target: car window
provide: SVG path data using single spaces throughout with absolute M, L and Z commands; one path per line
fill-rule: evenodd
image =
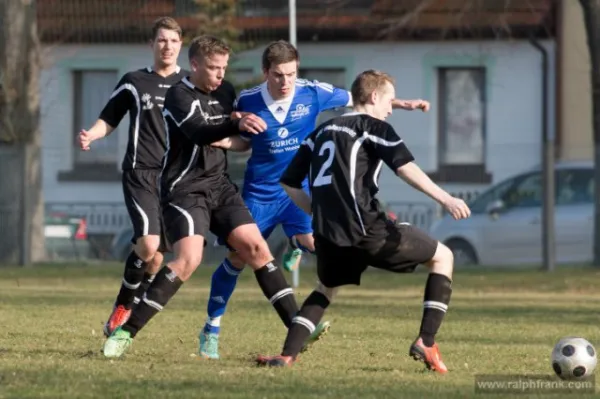
M 556 177 L 556 205 L 571 205 L 593 203 L 594 193 L 594 186 L 593 169 L 569 169 L 567 170 L 558 170 Z
M 491 202 L 503 198 L 508 190 L 511 188 L 520 177 L 515 177 L 517 178 L 512 178 L 500 183 L 494 187 L 477 197 L 470 205 L 472 213 L 482 213 L 486 212 L 487 208 Z
M 526 176 L 515 184 L 502 198 L 507 208 L 515 208 L 534 207 L 541 206 L 542 202 L 542 194 L 541 173 L 536 172 Z

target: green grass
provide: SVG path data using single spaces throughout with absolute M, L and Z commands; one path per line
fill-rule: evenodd
M 419 329 L 425 272 L 402 276 L 373 271 L 364 275 L 362 286 L 344 288 L 325 316 L 333 325 L 330 334 L 302 357 L 293 368 L 272 370 L 255 367 L 251 359 L 258 353 L 274 354 L 280 350 L 286 332 L 275 313 L 260 292 L 250 271 L 244 271 L 222 324 L 221 362 L 207 362 L 196 357 L 197 333 L 204 320 L 211 268 L 201 268 L 171 302 L 139 335 L 125 358 L 111 361 L 101 357 L 102 325 L 110 310 L 119 285 L 122 266 L 111 264 L 78 267 L 49 265 L 25 269 L 0 267 L 0 398 L 202 398 L 341 398 L 465 398 L 474 396 L 474 374 L 552 374 L 549 357 L 553 346 L 560 337 L 574 335 L 586 337 L 593 343 L 599 341 L 598 316 L 600 307 L 599 270 L 576 268 L 547 273 L 529 270 L 456 272 L 452 302 L 437 340 L 451 373 L 443 376 L 424 371 L 423 366 L 407 356 L 408 348 Z M 300 302 L 309 294 L 316 277 L 313 269 L 304 269 L 298 294 Z M 515 396 L 494 394 L 493 398 Z

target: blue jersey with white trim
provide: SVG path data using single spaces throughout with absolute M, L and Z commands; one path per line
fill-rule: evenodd
M 329 109 L 348 106 L 351 102 L 350 94 L 346 90 L 338 88 L 326 83 L 297 79 L 293 93 L 289 96 L 278 101 L 273 100 L 267 89 L 266 83 L 241 92 L 237 101 L 236 110 L 244 112 L 251 112 L 262 118 L 267 123 L 267 130 L 260 134 L 254 135 L 242 132 L 242 137 L 251 141 L 252 153 L 247 163 L 245 174 L 243 192 L 244 198 L 262 202 L 269 202 L 274 201 L 286 195 L 279 182 L 281 176 L 293 158 L 301 143 L 314 129 L 320 112 Z

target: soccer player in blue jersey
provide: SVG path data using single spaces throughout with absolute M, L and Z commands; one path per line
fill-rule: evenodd
M 285 233 L 290 240 L 292 250 L 284 256 L 283 267 L 289 271 L 298 266 L 302 252 L 314 252 L 314 244 L 312 233 L 311 218 L 294 204 L 279 184 L 280 177 L 296 153 L 301 143 L 314 129 L 319 113 L 329 109 L 352 106 L 352 97 L 348 91 L 325 83 L 297 78 L 299 59 L 297 48 L 285 41 L 276 41 L 267 46 L 262 55 L 262 67 L 266 82 L 251 89 L 243 90 L 238 97 L 236 111 L 242 113 L 254 113 L 267 123 L 267 131 L 257 135 L 243 134 L 225 139 L 212 145 L 236 151 L 245 151 L 251 148 L 252 152 L 247 164 L 242 195 L 263 236 L 267 239 L 277 225 L 281 224 Z M 221 319 L 245 263 L 232 251 L 213 274 L 208 306 L 208 318 L 200 334 L 200 356 L 211 359 L 219 359 L 218 346 Z M 393 99 L 393 107 L 410 110 L 418 109 L 429 110 L 429 102 L 421 100 L 405 100 Z M 307 342 L 312 343 L 328 329 L 330 323 L 324 322 L 318 326 Z M 304 187 L 308 191 L 306 181 Z

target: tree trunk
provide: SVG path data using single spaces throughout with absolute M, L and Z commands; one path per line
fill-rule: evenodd
M 0 256 L 0 263 L 13 263 L 28 264 L 45 258 L 44 227 L 44 210 L 42 193 L 41 162 L 40 102 L 39 94 L 40 48 L 37 32 L 35 0 L 0 0 L 0 30 L 3 39 L 0 43 L 0 146 L 5 156 L 0 156 L 0 169 L 3 175 L 0 179 Z
M 594 264 L 600 267 L 600 206 L 597 205 L 600 198 L 600 0 L 580 0 L 583 11 L 591 63 L 591 80 L 592 92 L 593 114 L 593 131 L 595 170 L 595 193 L 594 232 Z

